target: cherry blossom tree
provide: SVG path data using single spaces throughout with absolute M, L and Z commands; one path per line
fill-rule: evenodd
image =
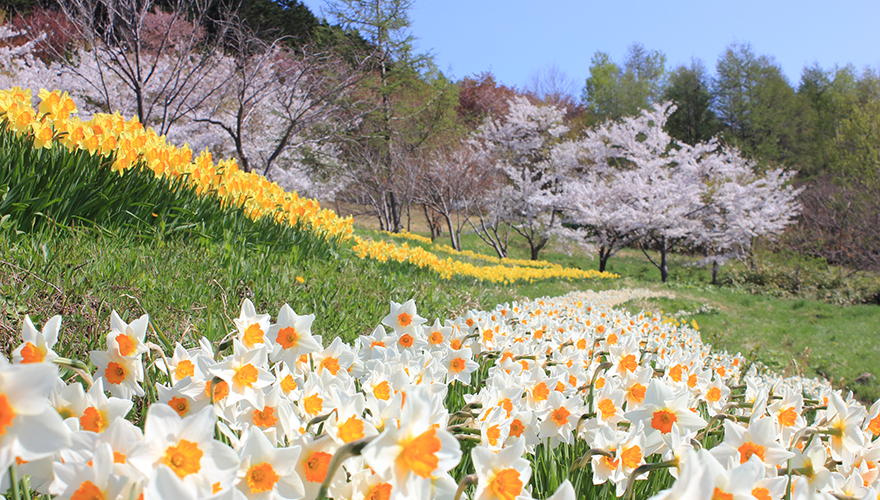
M 475 139 L 483 143 L 496 158 L 496 167 L 507 180 L 491 194 L 498 201 L 490 209 L 489 219 L 497 223 L 505 223 L 528 241 L 532 260 L 536 260 L 540 251 L 549 241 L 552 227 L 558 222 L 558 210 L 554 203 L 557 198 L 551 195 L 561 190 L 559 177 L 551 157 L 553 147 L 568 129 L 563 123 L 564 111 L 554 106 L 537 106 L 524 97 L 518 96 L 508 102 L 509 110 L 507 115 L 502 118 L 488 121 L 478 129 Z M 470 224 L 485 242 L 492 231 L 486 231 L 482 219 L 480 225 Z M 488 229 L 499 226 L 489 224 Z
M 120 111 L 124 115 L 135 114 L 141 123 L 152 127 L 160 134 L 166 134 L 191 111 L 199 107 L 228 82 L 219 76 L 229 72 L 217 71 L 225 62 L 223 51 L 228 23 L 215 23 L 217 31 L 211 34 L 203 28 L 210 22 L 211 2 L 207 0 L 174 0 L 162 3 L 162 8 L 152 0 L 66 0 L 58 3 L 74 30 L 72 37 L 80 42 L 72 57 L 66 58 L 60 53 L 58 59 L 69 73 L 79 77 L 81 88 L 86 88 L 90 98 L 106 112 Z
M 701 212 L 701 226 L 692 233 L 691 240 L 694 245 L 705 249 L 708 255 L 705 262 L 712 262 L 712 283 L 716 284 L 719 267 L 730 258 L 741 258 L 748 253 L 754 239 L 761 236 L 772 237 L 782 233 L 798 216 L 801 206 L 797 198 L 802 191 L 791 185 L 795 172 L 775 169 L 758 174 L 754 163 L 746 159 L 734 148 L 725 147 L 705 159 L 703 163 L 707 171 L 707 179 L 703 192 L 706 209 Z
M 617 122 L 609 122 L 590 131 L 577 143 L 556 146 L 558 150 L 569 149 L 567 155 L 558 154 L 558 169 L 565 172 L 562 193 L 557 204 L 565 208 L 565 223 L 577 229 L 574 233 L 599 247 L 600 267 L 603 271 L 609 258 L 626 245 L 637 243 L 650 262 L 659 269 L 663 283 L 669 278 L 668 253 L 678 245 L 707 249 L 717 274 L 717 266 L 726 259 L 747 251 L 754 237 L 778 234 L 796 217 L 799 208 L 796 199 L 798 192 L 789 186 L 793 173 L 777 169 L 761 174 L 734 149 L 721 147 L 713 140 L 691 146 L 674 140 L 662 129 L 675 106 L 665 103 Z M 656 261 L 648 252 L 649 247 L 660 252 Z
M 476 210 L 482 213 L 487 195 L 497 184 L 500 179 L 497 170 L 493 168 L 488 152 L 475 142 L 461 141 L 456 145 L 437 151 L 418 172 L 417 185 L 414 196 L 414 201 L 421 204 L 439 214 L 446 223 L 453 249 L 461 250 L 460 236 L 468 220 L 468 214 L 472 214 Z M 483 225 L 488 230 L 484 221 Z
M 274 180 L 299 177 L 300 181 L 291 187 L 312 192 L 326 187 L 310 181 L 308 162 L 335 161 L 336 151 L 330 142 L 359 119 L 357 114 L 347 112 L 353 108 L 350 101 L 355 87 L 365 74 L 357 61 L 345 61 L 333 51 L 317 50 L 305 44 L 295 53 L 284 47 L 285 38 L 278 38 L 268 43 L 239 24 L 230 28 L 230 41 L 223 65 L 217 68 L 226 84 L 187 115 L 195 123 L 204 124 L 226 136 L 242 168 L 247 171 L 255 170 Z

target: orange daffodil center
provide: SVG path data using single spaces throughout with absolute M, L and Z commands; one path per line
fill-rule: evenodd
M 466 366 L 466 361 L 462 358 L 454 358 L 450 363 L 450 368 L 452 372 L 458 373 L 462 372 Z
M 790 427 L 794 425 L 797 419 L 798 415 L 794 407 L 789 407 L 779 413 L 778 418 L 780 424 L 786 427 Z M 876 430 L 880 431 L 880 414 L 875 419 L 871 421 L 869 428 L 875 435 L 880 434 L 880 432 L 873 432 Z M 875 425 L 875 420 L 876 422 L 876 428 Z
M 127 357 L 132 356 L 136 351 L 137 346 L 135 341 L 129 336 L 123 333 L 122 334 L 118 334 L 115 338 L 119 351 L 119 355 Z
M 429 337 L 429 342 L 433 345 L 439 345 L 443 342 L 444 338 L 441 332 L 439 331 L 433 331 Z
M 390 394 L 391 390 L 388 381 L 383 381 L 373 387 L 373 394 L 376 398 L 387 402 L 390 398 Z
M 659 431 L 663 434 L 671 432 L 672 426 L 678 420 L 675 414 L 666 410 L 658 410 L 653 413 L 653 417 L 651 423 L 651 427 Z
M 83 411 L 83 413 L 79 420 L 80 421 L 80 425 L 83 430 L 99 433 L 103 432 L 108 427 L 109 423 L 105 414 L 94 407 L 89 407 Z
M 640 403 L 644 401 L 646 392 L 646 388 L 643 384 L 635 383 L 627 390 L 628 397 L 634 401 Z
M 276 338 L 276 342 L 284 349 L 288 349 L 297 345 L 299 336 L 295 328 L 291 327 L 286 327 L 280 329 Z
M 553 411 L 551 416 L 551 420 L 559 426 L 565 425 L 568 421 L 568 419 L 571 414 L 564 406 Z
M 243 342 L 245 346 L 249 348 L 253 348 L 257 344 L 264 343 L 264 333 L 262 329 L 259 324 L 254 323 L 247 327 L 244 333 L 243 338 Z
M 31 363 L 36 363 L 43 362 L 45 358 L 45 351 L 37 346 L 30 342 L 27 342 L 21 351 L 22 360 L 21 362 L 22 364 Z
M 338 427 L 338 437 L 345 443 L 349 443 L 365 437 L 364 426 L 364 422 L 355 416 L 352 416 Z
M 190 474 L 198 473 L 201 468 L 201 459 L 203 455 L 203 451 L 199 448 L 198 444 L 187 440 L 181 439 L 177 446 L 173 445 L 168 447 L 161 462 L 169 467 L 182 479 Z
M 410 315 L 405 312 L 401 312 L 397 317 L 398 322 L 400 326 L 405 328 L 409 326 L 412 322 L 412 318 L 411 315 Z
M 310 482 L 317 483 L 322 483 L 327 476 L 329 464 L 332 457 L 332 455 L 328 453 L 318 451 L 313 453 L 306 458 L 303 463 L 303 468 L 305 472 L 305 479 Z
M 711 500 L 733 500 L 735 495 L 727 493 L 720 489 L 721 488 L 716 487 L 713 492 Z
M 626 370 L 630 372 L 634 372 L 638 367 L 638 363 L 634 354 L 628 354 L 621 359 L 620 366 Z
M 168 401 L 168 405 L 176 411 L 180 417 L 186 416 L 189 411 L 189 403 L 187 399 L 182 397 L 173 397 Z
M 390 500 L 391 495 L 392 485 L 388 483 L 382 482 L 384 483 L 379 483 L 371 487 L 366 496 L 364 500 Z
M 598 407 L 602 414 L 602 418 L 607 419 L 614 416 L 616 413 L 616 407 L 614 403 L 611 399 L 605 398 L 599 402 Z
M 500 500 L 513 500 L 522 493 L 523 484 L 518 471 L 512 468 L 507 468 L 496 473 L 489 486 L 494 495 Z
M 753 442 L 744 442 L 738 449 L 740 456 L 740 463 L 746 463 L 752 455 L 756 455 L 764 462 L 766 448 Z
M 277 423 L 278 419 L 275 415 L 275 408 L 267 406 L 262 410 L 254 410 L 253 415 L 254 425 L 261 428 L 267 428 L 273 426 Z
M 8 429 L 12 424 L 16 416 L 16 413 L 5 394 L 0 393 L 0 437 L 6 434 Z
M 397 463 L 403 468 L 425 479 L 429 478 L 433 472 L 437 469 L 439 463 L 439 459 L 436 454 L 441 450 L 441 442 L 436 433 L 437 431 L 435 427 L 431 427 L 426 431 L 403 445 L 403 449 L 397 459 Z
M 251 388 L 258 378 L 258 370 L 251 364 L 246 364 L 237 369 L 232 381 L 238 384 Z
M 620 456 L 620 459 L 625 467 L 629 469 L 635 469 L 640 465 L 643 457 L 641 448 L 637 445 L 624 449 Z
M 323 369 L 327 369 L 332 375 L 336 375 L 341 368 L 337 359 L 333 357 L 328 357 L 321 360 L 320 367 Z
M 304 410 L 310 415 L 316 415 L 322 411 L 323 407 L 323 399 L 319 396 L 316 393 L 307 397 L 303 400 Z
M 532 397 L 537 401 L 543 401 L 547 400 L 550 392 L 545 382 L 539 382 L 533 389 L 532 393 Z
M 84 481 L 71 497 L 71 500 L 106 500 L 106 496 L 103 491 L 90 481 Z
M 246 477 L 247 484 L 252 494 L 260 493 L 272 490 L 280 478 L 270 463 L 264 463 L 252 466 L 247 472 Z
M 195 372 L 194 368 L 194 364 L 189 360 L 182 360 L 177 363 L 175 370 L 175 375 L 179 381 L 187 376 L 193 376 Z
M 124 366 L 118 363 L 114 362 L 109 362 L 104 372 L 105 379 L 110 383 L 116 385 L 121 384 L 125 379 L 127 375 L 127 372 Z

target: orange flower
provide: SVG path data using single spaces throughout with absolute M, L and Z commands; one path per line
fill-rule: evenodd
M 403 445 L 403 449 L 397 459 L 397 464 L 404 468 L 423 478 L 429 478 L 433 472 L 437 469 L 439 460 L 436 454 L 441 448 L 441 444 L 440 440 L 436 435 L 436 427 L 431 427 L 425 432 Z
M 246 474 L 246 481 L 251 493 L 256 494 L 272 490 L 280 478 L 274 469 L 271 464 L 265 462 L 251 467 Z
M 181 478 L 183 478 L 190 474 L 197 473 L 202 468 L 200 463 L 203 453 L 196 443 L 187 440 L 181 439 L 177 446 L 172 445 L 167 448 L 164 456 L 162 462 L 169 467 Z
M 658 410 L 653 413 L 653 417 L 651 423 L 652 428 L 659 430 L 663 434 L 671 432 L 672 426 L 678 419 L 674 413 L 664 410 Z
M 326 477 L 328 472 L 328 468 L 332 455 L 324 452 L 316 451 L 307 457 L 303 462 L 303 468 L 305 472 L 305 479 L 310 482 L 317 483 L 322 483 Z

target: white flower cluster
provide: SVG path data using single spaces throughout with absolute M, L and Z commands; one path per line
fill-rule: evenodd
M 711 352 L 693 328 L 675 326 L 652 315 L 628 313 L 613 306 L 652 294 L 642 290 L 573 293 L 563 297 L 499 305 L 491 311 L 470 311 L 453 320 L 431 322 L 418 315 L 414 302 L 395 303 L 377 328 L 349 346 L 336 337 L 327 348 L 311 330 L 314 316 L 299 316 L 285 304 L 274 323 L 246 300 L 235 323 L 231 352 L 218 352 L 205 338 L 192 350 L 178 344 L 170 355 L 146 340 L 148 318 L 144 316 L 128 324 L 113 313 L 105 351 L 91 352 L 95 381 L 88 390 L 78 381 L 62 381 L 52 363 L 77 367 L 77 363 L 55 355 L 61 317 L 51 318 L 39 332 L 27 318 L 12 364 L 0 360 L 0 466 L 7 470 L 5 486 L 27 474 L 32 490 L 58 498 L 224 498 L 299 499 L 454 498 L 459 485 L 450 473 L 463 462 L 462 442 L 472 443 L 471 470 L 461 485 L 477 483 L 473 498 L 510 500 L 550 496 L 550 491 L 531 491 L 530 478 L 549 472 L 532 468 L 529 455 L 582 448 L 590 451 L 570 466 L 591 467 L 593 484 L 609 483 L 619 497 L 649 470 L 666 466 L 678 480 L 669 490 L 652 492 L 658 498 L 781 498 L 792 488 L 795 498 L 877 498 L 880 449 L 871 442 L 880 432 L 880 402 L 869 410 L 820 381 L 761 374 L 753 367 L 744 372 L 743 357 Z M 574 499 L 576 490 L 566 480 L 552 498 Z

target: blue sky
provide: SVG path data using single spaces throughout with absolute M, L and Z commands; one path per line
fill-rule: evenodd
M 410 13 L 412 32 L 418 39 L 417 49 L 432 52 L 440 69 L 455 79 L 490 70 L 506 85 L 525 87 L 532 73 L 553 63 L 576 82 L 578 94 L 589 74 L 590 59 L 597 50 L 608 53 L 615 62 L 621 63 L 630 43 L 641 42 L 648 50 L 658 50 L 666 54 L 668 67 L 686 64 L 694 57 L 702 59 L 712 74 L 719 57 L 732 42 L 751 43 L 757 54 L 773 56 L 794 87 L 798 84 L 803 67 L 817 62 L 824 68 L 852 63 L 860 70 L 866 66 L 880 69 L 880 1 L 751 0 L 725 1 L 703 0 L 650 1 L 632 0 L 579 1 L 571 0 L 416 0 Z M 325 0 L 305 0 L 306 4 L 320 17 Z

